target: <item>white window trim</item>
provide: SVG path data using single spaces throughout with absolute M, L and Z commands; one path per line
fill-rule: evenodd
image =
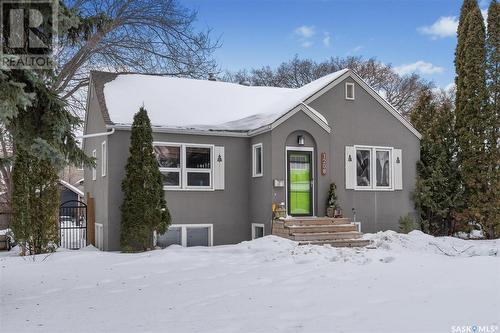
M 97 166 L 98 165 L 92 167 L 92 180 L 95 181 L 96 181 L 97 177 L 97 170 L 96 168 Z M 94 162 L 97 164 L 97 155 L 96 150 L 95 148 L 92 152 L 92 157 L 94 158 Z
M 252 145 L 252 177 L 262 177 L 263 175 L 263 170 L 264 166 L 263 159 L 263 145 L 262 143 L 259 143 Z M 256 156 L 257 148 L 260 148 L 261 153 L 261 157 L 260 162 L 261 172 L 257 174 L 257 161 Z
M 208 242 L 208 246 L 213 246 L 213 224 L 173 224 L 168 227 L 171 228 L 180 228 L 181 230 L 181 244 L 183 247 L 187 247 L 187 229 L 190 228 L 209 228 L 208 237 L 209 237 Z
M 251 229 L 252 235 L 252 240 L 256 239 L 255 238 L 255 228 L 260 227 L 262 227 L 263 231 L 263 236 L 265 236 L 265 225 L 262 223 L 253 223 L 251 224 L 252 230 Z
M 348 100 L 355 100 L 355 84 L 351 82 L 346 82 L 345 87 L 345 99 Z M 348 93 L 348 86 L 351 86 L 352 88 L 352 97 L 349 97 L 347 93 Z
M 393 147 L 373 146 L 358 145 L 354 145 L 354 163 L 353 163 L 355 179 L 355 185 L 354 189 L 360 191 L 394 191 L 394 174 L 392 162 L 393 154 Z M 389 159 L 390 163 L 389 172 L 390 170 L 389 179 L 389 187 L 376 185 L 376 150 L 381 151 L 389 151 Z M 357 179 L 357 150 L 370 150 L 370 186 L 358 186 Z
M 215 145 L 211 144 L 182 143 L 178 142 L 163 142 L 155 141 L 152 146 L 173 146 L 181 148 L 180 155 L 180 168 L 158 168 L 164 172 L 179 172 L 179 186 L 163 186 L 163 190 L 190 191 L 214 191 L 214 152 Z M 188 168 L 186 166 L 186 160 L 185 156 L 186 152 L 186 147 L 201 147 L 210 148 L 211 159 L 210 163 L 212 168 L 208 169 Z M 210 186 L 187 186 L 187 176 L 188 172 L 194 172 L 209 173 Z
M 107 149 L 106 141 L 103 141 L 101 145 L 101 170 L 101 176 L 104 177 L 106 176 L 107 172 Z

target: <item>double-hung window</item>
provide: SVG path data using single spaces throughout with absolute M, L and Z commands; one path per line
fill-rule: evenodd
M 164 187 L 173 188 L 181 188 L 181 145 L 160 145 L 154 146 L 154 150 L 159 167 L 162 174 L 163 183 Z
M 202 146 L 189 146 L 185 146 L 186 166 L 186 176 L 187 188 L 211 188 L 212 168 L 211 170 L 212 160 L 212 147 Z
M 186 144 L 174 143 L 155 143 L 154 148 L 155 155 L 163 178 L 164 189 L 213 189 L 213 145 Z
M 375 147 L 355 146 L 356 166 L 356 189 L 392 189 L 392 148 L 382 147 Z

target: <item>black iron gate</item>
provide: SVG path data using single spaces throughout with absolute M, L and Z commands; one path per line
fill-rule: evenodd
M 61 204 L 59 216 L 60 240 L 59 246 L 68 249 L 79 249 L 87 245 L 87 205 L 83 202 L 76 200 L 70 200 Z

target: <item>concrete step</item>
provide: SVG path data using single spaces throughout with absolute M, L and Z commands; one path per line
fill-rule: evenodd
M 364 247 L 371 244 L 370 240 L 358 239 L 348 239 L 346 240 L 329 240 L 307 241 L 303 241 L 299 242 L 299 245 L 325 245 L 327 244 L 334 247 Z
M 295 225 L 320 225 L 343 224 L 347 224 L 351 222 L 349 218 L 339 218 L 317 217 L 304 217 L 302 218 L 296 217 L 292 218 L 288 218 L 283 220 L 286 226 Z
M 358 239 L 362 237 L 362 233 L 355 231 L 357 232 L 327 232 L 305 233 L 292 233 L 293 239 L 297 241 L 314 241 L 337 240 L 341 240 Z
M 357 226 L 351 223 L 350 224 L 324 225 L 292 225 L 285 227 L 285 231 L 287 229 L 292 233 L 296 234 L 301 233 L 307 233 L 328 232 L 332 233 L 337 232 L 346 232 L 357 231 Z

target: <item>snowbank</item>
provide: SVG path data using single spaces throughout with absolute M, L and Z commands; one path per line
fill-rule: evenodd
M 477 240 L 471 241 L 461 239 L 453 237 L 435 237 L 416 230 L 406 234 L 402 234 L 391 231 L 379 232 L 375 234 L 365 234 L 363 238 L 372 240 L 374 247 L 397 252 L 403 251 L 427 253 L 441 254 L 449 256 L 460 256 L 464 257 L 477 256 L 499 256 L 500 240 L 486 241 L 481 241 Z
M 372 248 L 336 248 L 317 246 L 298 246 L 296 242 L 273 236 L 226 246 L 185 248 L 174 246 L 145 253 L 129 254 L 102 252 L 90 247 L 77 251 L 59 251 L 48 256 L 42 255 L 31 258 L 13 257 L 0 252 L 0 325 L 2 332 L 260 332 L 451 332 L 453 326 L 482 325 L 498 325 L 500 302 L 500 259 L 498 255 L 498 241 L 465 241 L 447 237 L 437 238 L 417 232 L 404 235 L 388 231 L 364 236 L 373 241 Z

